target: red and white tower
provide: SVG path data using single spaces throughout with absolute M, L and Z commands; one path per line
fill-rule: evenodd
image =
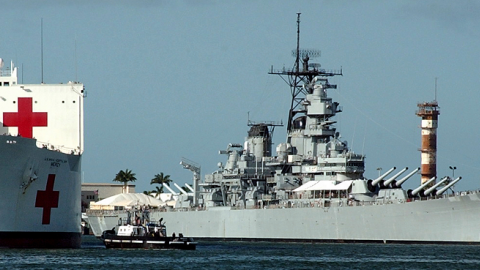
M 415 115 L 422 117 L 421 128 L 422 139 L 421 154 L 421 183 L 424 183 L 436 175 L 436 163 L 437 141 L 438 115 L 440 114 L 439 107 L 437 101 L 433 101 L 431 102 L 417 103 L 418 109 Z

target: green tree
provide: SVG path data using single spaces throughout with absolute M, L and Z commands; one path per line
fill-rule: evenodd
M 124 187 L 124 191 L 125 193 L 127 192 L 127 188 L 128 182 L 133 182 L 137 180 L 134 172 L 133 174 L 131 170 L 126 169 L 125 171 L 121 170 L 118 172 L 113 180 L 114 181 L 120 182 L 123 183 Z
M 188 193 L 191 192 L 190 189 L 185 186 L 180 187 L 186 192 Z
M 144 194 L 147 195 L 154 197 L 152 194 L 155 193 L 155 194 L 159 194 L 163 192 L 163 186 L 159 187 L 157 186 L 154 188 L 156 188 L 155 190 L 147 191 L 143 191 Z
M 164 175 L 164 174 L 162 171 L 160 174 L 156 174 L 152 180 L 151 178 L 151 183 L 149 184 L 159 184 L 161 185 L 159 189 L 157 186 L 157 192 L 159 193 L 163 193 L 163 185 L 165 184 L 169 186 L 171 185 L 169 183 L 173 181 L 170 179 L 170 175 Z

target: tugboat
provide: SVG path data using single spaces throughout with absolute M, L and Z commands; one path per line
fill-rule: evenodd
M 162 223 L 162 218 L 158 223 L 154 222 L 149 222 L 144 225 L 142 225 L 138 217 L 135 225 L 132 225 L 127 222 L 123 223 L 121 218 L 119 220 L 119 224 L 110 230 L 106 230 L 103 232 L 101 237 L 104 243 L 106 248 L 146 249 L 171 249 L 194 250 L 196 249 L 197 242 L 194 242 L 193 238 L 184 237 L 182 233 L 177 236 L 173 232 L 171 237 L 167 237 L 166 227 L 164 223 Z

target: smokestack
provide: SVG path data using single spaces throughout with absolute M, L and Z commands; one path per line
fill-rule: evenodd
M 422 118 L 421 127 L 422 141 L 421 150 L 421 184 L 423 184 L 436 175 L 436 163 L 437 141 L 438 116 L 440 113 L 438 104 L 436 100 L 432 102 L 417 103 L 418 109 L 416 115 Z M 435 185 L 434 181 L 431 185 Z

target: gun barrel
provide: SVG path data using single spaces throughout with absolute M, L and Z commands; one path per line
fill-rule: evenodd
M 182 188 L 177 184 L 175 182 L 174 184 L 177 188 L 177 190 L 178 188 L 180 192 L 185 195 L 188 195 L 188 193 Z
M 172 194 L 177 195 L 179 194 L 177 193 L 171 189 L 168 185 L 164 184 L 162 184 L 163 186 L 164 187 L 168 189 Z
M 403 178 L 397 181 L 396 184 L 397 187 L 401 186 L 401 184 L 402 184 L 417 172 L 421 169 L 420 168 L 416 168 L 415 170 L 411 172 Z
M 408 167 L 406 167 L 399 172 L 390 178 L 386 180 L 385 179 L 384 185 L 387 186 L 391 183 L 398 177 L 407 170 L 408 170 Z
M 423 193 L 426 195 L 428 195 L 444 182 L 449 178 L 447 177 L 445 177 L 440 180 L 442 181 L 440 181 L 436 184 L 428 189 Z
M 462 177 L 459 177 L 441 189 L 437 191 L 437 195 L 441 195 L 449 188 L 462 179 Z
M 192 192 L 196 192 L 194 190 L 191 186 L 186 183 L 185 182 L 185 186 Z
M 372 181 L 372 185 L 375 186 L 389 174 L 397 168 L 395 167 L 393 167 L 382 175 L 380 176 L 376 179 Z
M 414 195 L 414 196 L 418 194 L 422 189 L 432 182 L 438 177 L 435 176 L 433 177 L 429 180 L 412 191 L 412 195 Z

